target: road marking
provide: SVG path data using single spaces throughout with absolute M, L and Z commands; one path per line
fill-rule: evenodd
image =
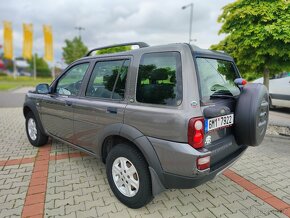
M 229 169 L 225 171 L 224 170 L 223 175 L 224 175 L 231 180 L 259 198 L 263 201 L 265 202 L 289 217 L 290 217 L 290 204 L 289 204 L 278 198 L 269 192 L 263 189 L 251 182 Z
M 33 170 L 31 177 L 22 212 L 22 217 L 30 217 L 34 216 L 38 217 L 42 217 L 44 216 L 45 200 L 45 196 L 47 189 L 47 183 L 49 163 L 50 158 L 51 144 L 49 144 L 39 148 L 39 149 L 35 159 Z

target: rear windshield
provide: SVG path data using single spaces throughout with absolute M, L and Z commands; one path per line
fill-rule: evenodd
M 211 98 L 212 96 L 219 95 L 225 95 L 236 96 L 240 94 L 239 88 L 234 84 L 234 80 L 239 76 L 236 72 L 232 62 L 228 61 L 208 58 L 196 58 L 197 63 L 198 73 L 199 73 L 200 87 L 202 100 L 206 100 Z

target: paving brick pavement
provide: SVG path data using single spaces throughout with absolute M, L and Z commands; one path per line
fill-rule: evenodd
M 78 151 L 68 146 L 53 140 L 51 145 L 38 149 L 31 146 L 26 138 L 24 128 L 24 119 L 20 108 L 14 109 L 0 109 L 0 160 L 5 161 L 0 164 L 0 217 L 30 216 L 25 210 L 34 211 L 43 211 L 38 215 L 46 217 L 285 217 L 290 216 L 289 205 L 289 184 L 287 180 L 289 171 L 289 158 L 285 155 L 272 154 L 267 150 L 263 151 L 262 146 L 257 148 L 250 148 L 240 160 L 224 175 L 220 175 L 213 180 L 193 189 L 183 190 L 168 190 L 155 197 L 152 202 L 145 207 L 135 210 L 127 208 L 116 199 L 109 187 L 106 177 L 105 166 L 101 161 L 89 156 L 84 155 Z M 251 184 L 255 184 L 275 196 L 274 200 L 284 201 L 288 209 L 281 212 L 277 208 L 282 205 L 274 201 L 266 203 L 264 198 L 266 194 L 257 196 L 246 189 L 245 183 L 241 184 L 231 175 L 240 175 Z M 43 160 L 47 160 L 47 167 L 44 167 Z M 12 161 L 15 159 L 21 159 L 21 161 Z M 40 187 L 38 183 L 46 185 Z
M 253 147 L 248 149 L 245 154 L 240 158 L 239 162 L 232 167 L 233 170 L 246 179 L 250 181 L 269 192 L 275 196 L 290 204 L 290 160 L 289 151 L 285 150 L 290 148 L 290 138 L 286 145 L 280 146 L 279 139 L 274 139 L 269 140 L 267 138 L 264 142 L 264 146 Z M 280 149 L 280 152 L 276 151 Z M 277 143 L 279 146 L 278 148 Z
M 31 146 L 29 142 L 26 137 L 25 128 L 25 121 L 22 114 L 22 109 L 18 108 L 0 108 L 0 146 L 1 144 L 0 160 L 17 159 L 24 157 L 35 157 L 38 149 Z

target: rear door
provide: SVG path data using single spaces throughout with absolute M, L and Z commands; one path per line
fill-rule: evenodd
M 240 76 L 235 67 L 234 63 L 230 61 L 206 57 L 197 57 L 196 60 L 197 70 L 199 79 L 200 93 L 203 113 L 205 117 L 205 148 L 213 152 L 211 159 L 211 164 L 214 164 L 235 151 L 240 148 L 235 142 L 233 135 L 234 116 L 236 100 L 240 93 L 240 89 L 234 84 L 234 80 Z
M 184 142 L 187 138 L 187 132 L 180 130 L 184 129 L 184 111 L 182 107 L 183 92 L 182 89 L 182 64 L 181 53 L 178 51 L 161 51 L 157 52 L 148 52 L 135 59 L 136 63 L 135 74 L 130 78 L 135 85 L 136 89 L 131 91 L 131 100 L 126 109 L 124 123 L 137 129 L 145 135 L 152 137 L 174 141 Z
M 94 67 L 86 86 L 80 98 L 76 101 L 74 106 L 75 110 L 74 117 L 74 133 L 75 139 L 74 144 L 78 145 L 88 150 L 93 152 L 97 149 L 99 136 L 107 129 L 113 130 L 112 124 L 122 124 L 123 122 L 124 111 L 127 103 L 125 99 L 127 75 L 131 59 L 130 57 L 125 57 L 123 58 L 115 58 L 98 60 L 94 63 Z
M 85 62 L 76 64 L 69 68 L 58 80 L 53 93 L 44 96 L 40 104 L 41 108 L 41 112 L 42 122 L 45 128 L 49 133 L 69 142 L 73 142 L 73 132 L 74 134 L 73 125 L 73 102 L 77 99 L 84 76 L 89 66 L 89 62 Z

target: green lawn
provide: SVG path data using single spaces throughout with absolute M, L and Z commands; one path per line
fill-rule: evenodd
M 52 78 L 36 78 L 36 80 L 35 81 L 33 77 L 28 77 L 22 76 L 18 77 L 15 79 L 11 76 L 2 76 L 1 74 L 0 79 L 0 91 L 10 90 L 22 87 L 35 87 L 37 84 L 42 83 L 46 83 L 50 84 L 52 82 Z

